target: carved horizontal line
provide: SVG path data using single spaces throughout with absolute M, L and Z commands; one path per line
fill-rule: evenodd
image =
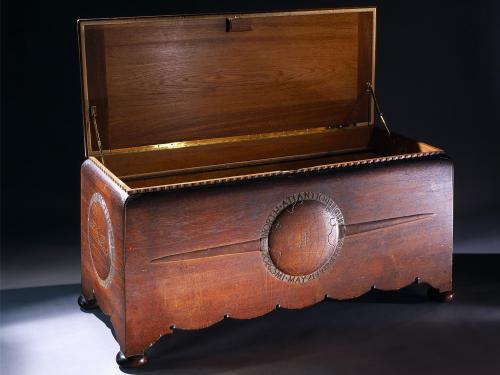
M 233 244 L 216 247 L 188 252 L 170 255 L 158 258 L 152 260 L 151 263 L 158 263 L 171 262 L 196 259 L 208 257 L 212 257 L 238 254 L 243 253 L 260 251 L 260 239 L 256 239 L 240 243 Z
M 354 224 L 350 224 L 345 226 L 346 230 L 346 236 L 350 236 L 364 233 L 387 228 L 404 224 L 427 219 L 435 215 L 434 213 L 426 213 L 420 214 L 399 217 L 379 220 Z

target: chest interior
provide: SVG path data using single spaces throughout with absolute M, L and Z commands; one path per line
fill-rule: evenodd
M 85 147 L 87 156 L 95 158 L 132 189 L 277 172 L 289 172 L 321 166 L 408 154 L 423 155 L 441 150 L 425 144 L 387 133 L 374 125 L 376 117 L 374 103 L 366 88 L 368 83 L 374 86 L 376 13 L 374 8 L 235 15 L 166 17 L 81 21 L 79 25 L 82 74 Z
M 174 184 L 274 172 L 283 172 L 322 166 L 331 166 L 337 164 L 409 154 L 423 154 L 439 151 L 437 148 L 399 136 L 388 137 L 382 130 L 368 126 L 349 129 L 338 129 L 321 131 L 317 133 L 234 141 L 212 144 L 202 144 L 170 149 L 132 153 L 111 154 L 104 156 L 104 165 L 131 188 L 140 188 Z

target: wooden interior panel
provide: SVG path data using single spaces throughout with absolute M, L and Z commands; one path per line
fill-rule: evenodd
M 379 155 L 373 152 L 360 152 L 344 155 L 335 155 L 323 157 L 302 159 L 293 161 L 283 162 L 273 162 L 259 165 L 238 167 L 227 169 L 212 170 L 189 173 L 182 173 L 162 175 L 160 174 L 156 177 L 144 177 L 139 179 L 129 180 L 124 180 L 130 188 L 141 188 L 154 186 L 169 185 L 179 183 L 216 179 L 235 176 L 278 171 L 295 170 L 303 168 L 339 163 L 354 160 L 363 160 L 377 157 Z
M 304 134 L 255 139 L 178 148 L 144 152 L 122 153 L 107 154 L 104 158 L 107 167 L 111 169 L 119 176 L 130 180 L 133 176 L 167 171 L 189 169 L 211 166 L 218 166 L 232 164 L 254 164 L 258 161 L 274 160 L 281 158 L 305 158 L 313 156 L 325 156 L 325 154 L 339 153 L 343 154 L 366 148 L 372 137 L 373 126 L 362 126 L 348 128 L 332 129 Z
M 365 92 L 366 81 L 373 81 L 373 36 L 374 9 L 346 10 L 242 15 L 251 22 L 251 31 L 226 32 L 226 16 L 168 17 L 91 21 L 80 21 L 85 115 L 90 105 L 97 105 L 99 133 L 105 150 L 181 141 L 263 133 L 328 126 L 334 123 L 355 122 L 368 122 L 370 118 L 369 100 Z M 94 131 L 87 118 L 87 151 L 96 151 Z

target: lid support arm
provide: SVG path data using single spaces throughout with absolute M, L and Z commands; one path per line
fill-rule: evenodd
M 104 158 L 102 148 L 97 122 L 97 109 L 95 105 L 94 105 L 90 107 L 90 117 L 93 124 L 96 137 L 97 144 L 98 146 L 101 162 L 104 166 Z
M 375 106 L 376 111 L 378 116 L 388 135 L 392 135 L 381 111 L 375 94 L 373 88 L 372 84 L 369 82 L 366 83 L 367 87 L 367 93 L 370 94 Z

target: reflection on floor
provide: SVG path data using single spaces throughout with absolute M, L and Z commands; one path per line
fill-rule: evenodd
M 500 255 L 460 255 L 455 257 L 455 282 L 456 300 L 450 304 L 430 303 L 424 296 L 426 286 L 414 286 L 399 292 L 374 291 L 356 300 L 343 302 L 327 301 L 305 310 L 280 310 L 263 317 L 246 321 L 227 320 L 202 331 L 179 331 L 163 339 L 149 351 L 150 363 L 147 368 L 135 372 L 149 374 L 218 374 L 222 373 L 255 374 L 269 373 L 278 374 L 320 373 L 335 374 L 418 374 L 429 373 L 452 374 L 500 374 Z M 87 314 L 80 311 L 76 303 L 80 287 L 76 284 L 58 286 L 5 290 L 1 292 L 1 374 L 31 375 L 42 374 L 121 374 L 113 359 L 119 347 L 109 329 L 109 321 L 101 314 Z

